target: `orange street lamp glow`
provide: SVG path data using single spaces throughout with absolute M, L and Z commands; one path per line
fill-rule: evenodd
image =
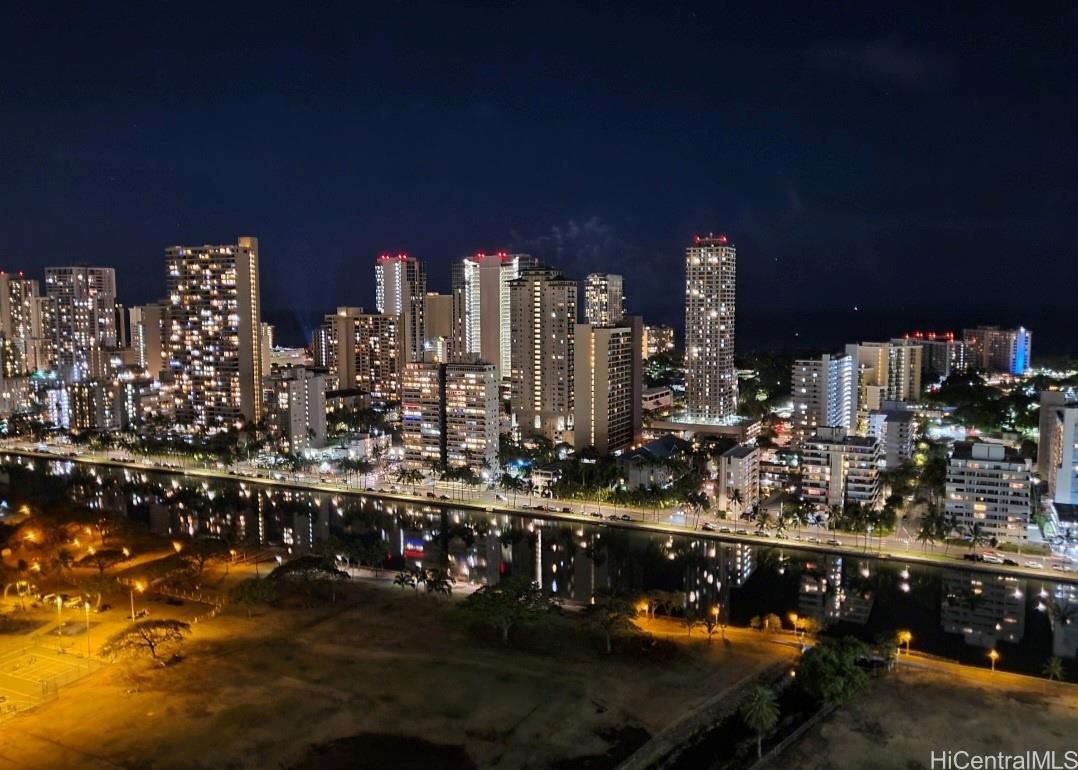
M 897 634 L 897 640 L 900 645 L 904 644 L 906 648 L 906 654 L 909 655 L 910 651 L 910 644 L 912 640 L 912 633 L 907 630 L 900 630 Z
M 181 552 L 183 548 L 182 542 L 178 541 L 172 541 L 172 546 L 177 554 Z
M 991 669 L 993 673 L 995 670 L 996 663 L 1000 657 L 1000 654 L 994 649 L 988 653 L 991 663 Z

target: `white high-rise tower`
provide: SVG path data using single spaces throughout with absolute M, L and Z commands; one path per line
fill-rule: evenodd
M 696 237 L 693 244 L 686 249 L 685 334 L 686 397 L 690 420 L 721 420 L 735 416 L 737 408 L 737 378 L 734 363 L 736 259 L 736 248 L 723 233 L 717 236 Z

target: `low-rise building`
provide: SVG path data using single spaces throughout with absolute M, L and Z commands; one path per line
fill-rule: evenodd
M 672 407 L 673 405 L 673 392 L 671 388 L 667 386 L 656 386 L 642 389 L 642 409 L 645 411 L 655 411 Z
M 815 435 L 806 441 L 802 456 L 802 494 L 807 501 L 825 508 L 850 504 L 860 504 L 869 508 L 877 508 L 880 503 L 880 478 L 881 450 L 879 441 L 872 437 L 849 435 L 843 428 L 819 428 Z
M 948 462 L 945 511 L 957 522 L 959 527 L 967 531 L 979 524 L 981 531 L 986 537 L 1019 542 L 1027 540 L 1031 501 L 1031 462 L 1009 446 L 981 442 L 956 442 Z
M 283 448 L 294 453 L 324 446 L 326 442 L 326 379 L 324 371 L 301 367 L 291 367 L 279 370 L 264 379 L 264 393 L 263 402 L 270 431 L 278 437 Z
M 913 456 L 916 430 L 915 413 L 911 410 L 899 408 L 890 408 L 871 412 L 868 419 L 868 435 L 878 440 L 881 445 L 885 469 L 896 469 Z
M 759 470 L 760 449 L 754 444 L 737 444 L 719 456 L 716 502 L 718 509 L 738 514 L 753 507 L 759 502 L 759 489 L 760 485 Z
M 692 444 L 671 434 L 667 434 L 628 451 L 619 456 L 618 465 L 629 489 L 648 489 L 653 487 L 662 488 L 673 482 L 676 477 L 670 461 L 684 457 L 691 453 Z

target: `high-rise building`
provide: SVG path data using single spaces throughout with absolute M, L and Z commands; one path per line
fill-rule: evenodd
M 794 360 L 791 382 L 793 408 L 792 413 L 792 425 L 793 441 L 801 443 L 813 435 L 818 427 L 841 427 L 849 431 L 856 428 L 857 387 L 856 369 L 853 357 L 849 355 L 824 355 L 819 358 Z
M 336 313 L 327 315 L 323 324 L 316 332 L 314 342 L 315 366 L 326 368 L 337 379 L 337 387 L 341 389 L 357 388 L 367 392 L 376 400 L 397 400 L 400 394 L 402 368 L 405 356 L 400 340 L 400 317 L 395 315 L 371 314 L 358 307 L 339 307 Z
M 628 316 L 618 325 L 577 324 L 575 328 L 574 405 L 574 441 L 577 451 L 592 445 L 601 456 L 629 447 L 642 437 L 642 368 L 639 339 L 642 331 L 642 323 L 639 317 Z
M 165 364 L 163 356 L 164 348 L 165 321 L 167 314 L 167 303 L 162 301 L 147 305 L 131 307 L 129 312 L 131 332 L 131 343 L 134 353 L 135 363 L 145 371 L 146 375 L 153 379 L 159 379 Z
M 662 325 L 646 325 L 643 330 L 642 349 L 642 355 L 645 360 L 662 353 L 673 351 L 676 345 L 675 331 L 673 327 Z
M 624 315 L 623 277 L 621 275 L 604 273 L 591 273 L 585 278 L 584 293 L 584 314 L 586 323 L 595 326 L 608 326 L 618 323 Z
M 494 478 L 498 467 L 498 435 L 499 419 L 498 384 L 493 365 L 476 360 L 471 362 L 438 363 L 434 362 L 417 362 L 406 364 L 402 379 L 402 433 L 405 450 L 405 462 L 412 467 L 425 468 L 433 464 L 449 467 L 472 467 L 489 480 Z
M 979 524 L 984 537 L 1010 541 L 1025 541 L 1028 536 L 1032 487 L 1031 482 L 1031 462 L 1012 449 L 1003 445 L 980 442 L 956 442 L 948 462 L 945 509 L 947 514 L 955 519 L 960 529 L 966 531 Z
M 256 422 L 262 417 L 262 373 L 259 256 L 258 239 L 253 237 L 240 237 L 236 244 L 170 247 L 166 249 L 168 303 L 166 327 L 166 357 L 179 420 L 201 429 L 213 430 L 226 428 L 242 420 Z
M 102 359 L 100 352 L 117 347 L 116 302 L 116 281 L 114 268 L 74 266 L 46 268 L 45 293 L 52 301 L 50 325 L 47 332 L 52 338 L 56 365 L 66 382 L 102 377 L 107 373 L 92 370 L 93 359 Z
M 1040 398 L 1038 451 L 1037 456 L 1037 467 L 1040 478 L 1047 486 L 1047 496 L 1059 503 L 1078 505 L 1078 393 L 1071 391 L 1043 391 Z
M 1031 361 L 1032 332 L 1022 327 L 1010 330 L 1003 330 L 996 326 L 981 326 L 974 329 L 964 329 L 963 336 L 973 366 L 988 372 L 1018 375 L 1024 374 L 1030 369 Z
M 427 336 L 425 320 L 426 272 L 422 262 L 405 254 L 383 254 L 377 258 L 375 265 L 376 291 L 376 310 L 381 314 L 398 316 L 400 320 L 400 338 L 404 353 L 405 361 L 422 361 Z
M 0 345 L 2 345 L 3 365 L 0 369 L 0 377 L 9 378 L 19 376 L 27 372 L 48 368 L 49 363 L 45 357 L 39 289 L 37 280 L 25 278 L 22 274 L 10 274 L 0 271 Z
M 283 451 L 295 453 L 311 448 L 325 447 L 327 433 L 325 396 L 327 389 L 327 380 L 324 371 L 302 367 L 288 367 L 272 373 L 263 379 L 264 394 L 263 399 L 267 424 L 272 434 L 278 437 Z
M 721 420 L 735 416 L 737 408 L 737 377 L 734 362 L 736 291 L 736 248 L 725 235 L 695 237 L 694 242 L 686 250 L 685 330 L 686 402 L 690 420 Z
M 910 340 L 922 347 L 922 382 L 946 379 L 952 374 L 968 371 L 971 365 L 968 348 L 964 340 L 957 340 L 953 332 L 936 333 L 918 331 L 907 335 L 900 340 Z M 891 341 L 898 342 L 899 338 Z
M 451 273 L 453 297 L 453 320 L 454 328 L 451 354 L 455 359 L 464 360 L 476 355 L 495 365 L 500 378 L 507 379 L 511 370 L 510 301 L 510 285 L 520 274 L 523 269 L 537 264 L 535 258 L 525 254 L 509 254 L 501 252 L 496 254 L 478 254 L 453 263 Z
M 531 267 L 522 271 L 520 277 L 510 283 L 511 309 L 510 331 L 510 353 L 511 403 L 514 420 L 524 435 L 537 434 L 545 436 L 553 442 L 573 442 L 574 400 L 575 330 L 577 319 L 577 283 L 551 268 Z
M 855 503 L 871 508 L 878 508 L 881 501 L 880 476 L 881 446 L 876 438 L 848 435 L 843 428 L 820 427 L 814 436 L 806 440 L 802 455 L 802 493 L 805 500 L 823 508 Z
M 273 359 L 274 339 L 275 330 L 273 325 L 266 322 L 260 322 L 260 331 L 261 369 L 264 377 L 269 375 L 272 370 Z
M 863 434 L 867 431 L 868 416 L 870 412 L 881 409 L 884 400 L 914 402 L 919 399 L 921 391 L 922 352 L 920 344 L 913 340 L 900 339 L 889 342 L 866 342 L 846 345 L 846 354 L 853 359 L 857 377 L 856 432 Z

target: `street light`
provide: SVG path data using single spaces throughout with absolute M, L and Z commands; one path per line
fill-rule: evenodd
M 991 663 L 991 671 L 994 673 L 997 660 L 1000 658 L 1000 654 L 994 649 L 988 653 Z
M 130 596 L 131 618 L 133 623 L 135 620 L 135 615 L 134 594 L 136 590 L 140 593 L 144 592 L 146 588 L 146 584 L 142 581 L 134 581 L 130 586 Z
M 90 626 L 90 602 L 85 600 L 84 605 L 86 629 L 87 659 L 91 657 Z
M 62 650 L 62 613 L 63 599 L 58 595 L 55 599 L 58 617 L 58 649 Z

